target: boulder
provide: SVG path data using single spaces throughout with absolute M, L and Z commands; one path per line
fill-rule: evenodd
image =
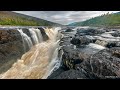
M 80 63 L 84 60 L 80 59 L 79 52 L 77 49 L 73 49 L 75 48 L 71 46 L 65 46 L 62 48 L 64 53 L 62 57 L 62 61 L 64 66 L 69 69 L 73 69 L 75 65 L 76 64 Z
M 109 48 L 116 47 L 120 47 L 120 42 L 118 41 L 113 41 L 111 42 L 107 42 L 109 43 L 105 46 Z
M 110 49 L 111 54 L 116 57 L 120 58 L 120 47 L 114 47 Z
M 106 49 L 99 52 L 90 57 L 90 59 L 88 59 L 83 62 L 82 63 L 75 66 L 75 67 L 78 71 L 80 67 L 81 68 L 85 70 L 85 71 L 90 73 L 93 74 L 99 78 L 104 79 L 109 78 L 107 79 L 112 78 L 120 78 L 120 58 L 118 58 L 119 54 L 118 53 L 117 48 L 113 48 L 109 49 Z
M 73 40 L 70 41 L 71 44 L 76 45 L 80 45 L 81 43 L 80 39 L 77 37 L 78 38 L 75 37 L 71 39 Z
M 116 37 L 120 37 L 120 31 L 115 31 L 115 33 L 111 33 L 112 36 Z
M 69 28 L 64 31 L 66 32 L 72 32 L 73 30 Z
M 83 72 L 79 70 L 80 71 L 76 70 L 70 69 L 72 70 L 65 71 L 55 77 L 51 78 L 52 79 L 88 79 Z
M 103 29 L 97 29 L 91 28 L 83 29 L 84 28 L 77 30 L 77 34 L 82 35 L 80 34 L 89 35 L 95 35 L 104 33 L 106 31 Z
M 70 42 L 74 45 L 78 45 L 76 46 L 82 45 L 86 45 L 93 42 L 94 41 L 90 39 L 85 36 L 81 36 L 77 37 L 72 38 L 72 40 Z

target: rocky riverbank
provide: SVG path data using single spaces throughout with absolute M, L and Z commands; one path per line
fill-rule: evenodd
M 61 67 L 52 73 L 48 78 L 49 79 L 116 79 L 120 78 L 120 30 L 118 29 L 114 29 L 96 28 L 76 28 L 74 29 L 68 29 L 60 32 L 65 36 L 61 39 L 61 40 L 60 46 L 62 47 L 61 50 L 63 50 L 62 60 Z

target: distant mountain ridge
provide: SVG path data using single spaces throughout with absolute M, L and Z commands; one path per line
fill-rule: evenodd
M 69 26 L 107 26 L 105 27 L 110 26 L 119 26 L 120 24 L 120 12 L 116 13 L 109 14 L 109 13 L 101 15 L 102 16 L 99 16 L 89 19 L 85 21 L 79 22 L 75 22 L 68 25 Z
M 17 26 L 15 25 L 28 26 L 61 26 L 61 24 L 56 23 L 42 19 L 31 16 L 26 15 L 14 12 L 10 11 L 0 11 L 0 25 L 13 25 Z

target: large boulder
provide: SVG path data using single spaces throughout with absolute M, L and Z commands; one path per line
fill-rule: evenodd
M 116 31 L 113 33 L 110 34 L 115 37 L 120 37 L 120 31 Z
M 120 42 L 118 41 L 113 41 L 111 42 L 107 42 L 109 43 L 105 46 L 109 48 L 116 47 L 120 47 Z
M 91 28 L 83 29 L 84 28 L 77 30 L 77 34 L 82 35 L 95 35 L 104 33 L 106 31 L 103 29 L 97 29 Z
M 78 38 L 75 37 L 71 39 L 73 40 L 69 41 L 74 45 L 80 45 L 81 43 L 80 39 L 77 37 Z
M 73 30 L 69 28 L 64 31 L 66 32 L 72 32 Z
M 62 49 L 64 53 L 62 56 L 63 65 L 67 68 L 70 69 L 74 69 L 76 64 L 79 64 L 83 61 L 87 59 L 92 55 L 86 52 L 83 52 L 82 50 L 75 48 L 73 47 L 75 46 L 63 46 Z
M 109 49 L 106 49 L 99 52 L 90 57 L 90 59 L 88 59 L 80 64 L 76 65 L 76 69 L 79 70 L 79 67 L 81 70 L 81 68 L 85 70 L 85 71 L 90 73 L 93 74 L 99 78 L 105 79 L 108 78 L 120 78 L 120 59 L 119 57 L 120 53 L 119 55 L 120 48 L 118 51 L 118 48 L 113 48 Z
M 82 45 L 86 45 L 93 42 L 94 41 L 90 39 L 85 36 L 78 36 L 80 37 L 76 36 L 78 37 L 73 37 L 71 41 L 70 42 L 74 45 L 78 45 L 76 46 Z
M 51 79 L 88 79 L 84 73 L 85 72 L 83 72 L 79 70 L 80 71 L 76 70 L 70 69 L 72 70 L 65 71 L 58 75 L 54 77 L 50 78 Z
M 116 57 L 120 58 L 120 47 L 114 47 L 110 49 L 111 54 Z
M 70 46 L 65 46 L 62 48 L 64 53 L 62 57 L 62 61 L 64 66 L 69 69 L 73 69 L 75 65 L 80 63 L 84 60 L 80 59 L 79 52 L 76 48 L 75 50 L 74 47 Z

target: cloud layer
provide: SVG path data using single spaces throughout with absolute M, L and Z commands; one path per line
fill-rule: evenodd
M 66 25 L 70 23 L 81 21 L 83 21 L 92 17 L 98 16 L 105 13 L 109 13 L 107 12 L 111 13 L 120 12 L 118 11 L 15 11 L 15 12 L 24 14 L 36 17 L 47 20 L 58 23 Z

